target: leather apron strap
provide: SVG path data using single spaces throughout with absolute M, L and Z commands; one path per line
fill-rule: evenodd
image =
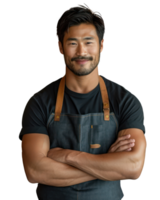
M 99 80 L 100 88 L 102 99 L 103 105 L 104 119 L 105 121 L 109 121 L 110 119 L 110 114 L 109 116 L 110 110 L 109 101 L 107 89 L 104 81 L 102 77 L 100 76 L 99 75 Z M 59 121 L 60 119 L 61 112 L 62 110 L 64 96 L 65 82 L 65 75 L 61 80 L 59 85 L 57 97 L 56 101 L 55 112 L 54 121 Z

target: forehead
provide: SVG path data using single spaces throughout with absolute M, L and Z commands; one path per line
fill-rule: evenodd
M 64 35 L 64 41 L 67 41 L 68 38 L 77 38 L 78 40 L 82 40 L 81 39 L 88 36 L 93 37 L 93 39 L 97 40 L 98 38 L 95 26 L 92 24 L 88 24 L 82 23 L 82 24 L 75 26 L 70 27 L 68 30 L 68 32 L 66 31 Z

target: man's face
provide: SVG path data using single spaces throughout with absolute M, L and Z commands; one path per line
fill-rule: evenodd
M 101 47 L 99 44 L 99 40 L 98 36 L 96 32 L 96 28 L 92 24 L 88 24 L 82 23 L 81 25 L 75 26 L 70 27 L 68 33 L 66 31 L 65 33 L 63 41 L 63 48 L 60 42 L 59 43 L 60 52 L 65 55 L 64 56 L 66 66 L 76 75 L 81 76 L 82 76 L 90 74 L 97 66 L 99 62 L 100 58 L 100 52 L 102 51 L 103 47 L 103 39 L 101 42 Z

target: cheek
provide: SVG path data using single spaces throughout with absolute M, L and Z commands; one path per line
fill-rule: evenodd
M 91 55 L 95 55 L 95 57 L 98 53 L 99 55 L 99 48 L 96 44 L 96 46 L 92 46 L 88 48 L 88 53 Z
M 75 49 L 68 48 L 65 52 L 65 56 L 68 57 L 72 58 L 75 54 L 76 50 L 75 52 Z

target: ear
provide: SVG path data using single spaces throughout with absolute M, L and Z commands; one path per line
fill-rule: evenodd
M 103 39 L 101 42 L 101 53 L 104 53 L 105 49 L 105 45 L 106 39 Z
M 60 41 L 58 41 L 59 49 L 62 55 L 63 54 L 64 54 L 62 45 Z

